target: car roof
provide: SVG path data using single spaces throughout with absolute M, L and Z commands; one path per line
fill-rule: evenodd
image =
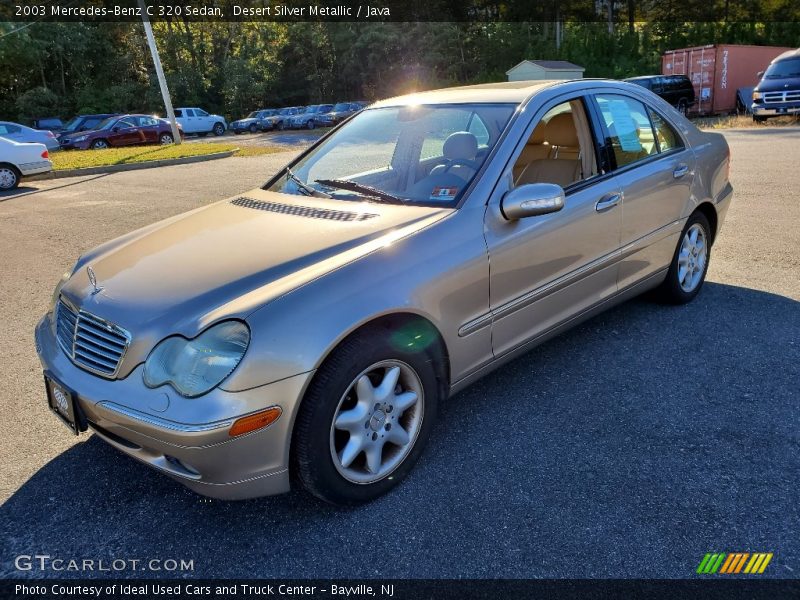
M 792 58 L 796 58 L 800 57 L 800 48 L 794 50 L 790 50 L 781 54 L 774 59 L 773 58 L 773 63 L 781 61 L 787 59 Z
M 518 81 L 482 84 L 447 88 L 421 92 L 391 98 L 374 103 L 372 107 L 418 104 L 450 104 L 475 102 L 480 103 L 521 103 L 536 93 L 548 87 L 566 82 L 571 80 L 536 80 L 534 81 Z

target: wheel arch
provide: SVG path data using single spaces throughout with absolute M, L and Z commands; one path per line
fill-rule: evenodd
M 703 214 L 708 221 L 711 228 L 710 235 L 710 245 L 713 246 L 718 230 L 718 215 L 716 209 L 712 203 L 707 201 L 701 203 L 696 207 L 695 212 L 699 212 Z

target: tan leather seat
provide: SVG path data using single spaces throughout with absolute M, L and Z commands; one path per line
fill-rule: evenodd
M 540 122 L 536 127 L 517 160 L 512 170 L 515 183 L 527 165 L 533 161 L 548 158 L 551 149 L 549 144 L 545 140 L 546 123 Z
M 580 157 L 580 146 L 577 130 L 571 113 L 561 113 L 552 117 L 545 128 L 545 138 L 551 149 L 549 158 L 531 161 L 524 169 L 517 180 L 516 185 L 520 185 L 532 183 L 554 183 L 564 187 L 583 178 Z

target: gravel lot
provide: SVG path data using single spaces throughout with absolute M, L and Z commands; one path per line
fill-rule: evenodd
M 5 440 L 1 448 L 1 573 L 22 576 L 12 565 L 15 555 L 41 553 L 63 558 L 194 559 L 193 576 L 290 577 L 690 577 L 705 552 L 775 552 L 767 576 L 800 577 L 800 393 L 800 130 L 760 128 L 727 132 L 733 155 L 734 201 L 713 254 L 708 282 L 694 304 L 668 308 L 641 300 L 629 302 L 540 347 L 456 396 L 444 406 L 426 453 L 411 476 L 397 491 L 370 505 L 349 511 L 325 506 L 299 490 L 283 496 L 236 503 L 208 502 L 86 434 L 76 441 L 46 409 L 40 368 L 33 345 L 33 325 L 47 309 L 54 283 L 83 250 L 135 228 L 258 185 L 290 156 L 282 154 L 33 184 L 15 194 L 0 195 L 0 254 L 3 258 L 0 331 L 0 405 L 5 411 Z

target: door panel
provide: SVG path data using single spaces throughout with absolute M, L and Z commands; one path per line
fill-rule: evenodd
M 620 205 L 598 212 L 597 202 L 621 192 L 618 181 L 612 176 L 567 195 L 564 208 L 558 213 L 506 222 L 497 205 L 488 207 L 486 222 L 486 235 L 491 267 L 491 303 L 493 315 L 493 349 L 497 357 L 615 293 L 617 286 L 617 257 L 622 213 Z

